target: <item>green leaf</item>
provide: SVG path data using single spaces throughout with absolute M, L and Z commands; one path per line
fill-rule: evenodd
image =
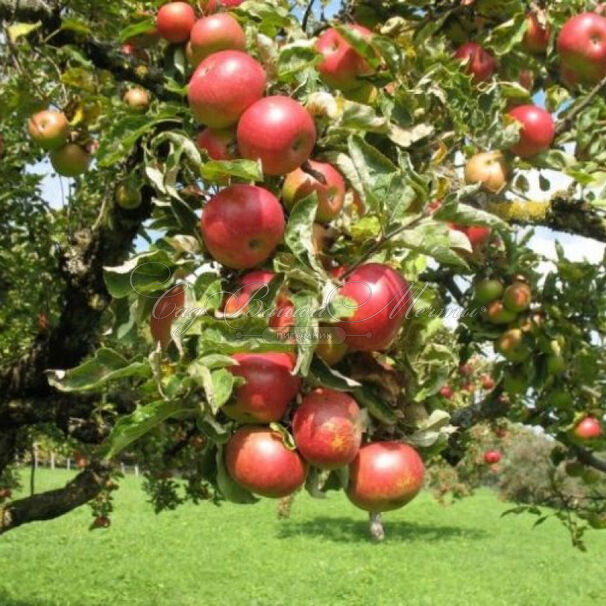
M 90 27 L 86 22 L 73 18 L 67 18 L 62 20 L 60 29 L 62 30 L 73 31 L 80 34 L 92 34 L 92 31 Z
M 485 211 L 462 203 L 458 203 L 450 196 L 441 207 L 434 213 L 433 218 L 440 221 L 446 221 L 468 226 L 471 225 L 482 225 L 502 229 L 509 229 L 508 225 L 501 219 L 495 215 Z
M 361 383 L 351 378 L 344 375 L 328 365 L 322 360 L 317 357 L 313 359 L 311 366 L 311 372 L 315 380 L 322 386 L 341 391 L 351 391 L 356 388 L 361 387 Z
M 147 361 L 130 362 L 113 350 L 108 348 L 100 348 L 95 353 L 93 357 L 75 368 L 68 370 L 46 370 L 48 380 L 51 385 L 62 392 L 76 392 L 96 390 L 105 384 L 111 381 L 128 377 L 134 377 L 143 378 L 151 375 L 151 370 Z
M 118 38 L 120 42 L 124 42 L 136 36 L 154 32 L 156 29 L 154 18 L 151 17 L 141 21 L 130 25 L 120 31 Z
M 26 36 L 40 27 L 41 27 L 42 23 L 43 22 L 39 21 L 35 23 L 16 23 L 8 27 L 8 32 L 9 38 L 13 43 L 17 41 L 20 37 Z
M 104 280 L 110 294 L 115 298 L 123 298 L 134 292 L 140 294 L 147 294 L 167 289 L 173 277 L 174 262 L 165 250 L 155 250 L 136 255 L 121 265 L 112 267 L 104 267 Z
M 217 450 L 216 460 L 217 470 L 217 475 L 216 479 L 218 488 L 226 500 L 234 503 L 243 504 L 253 504 L 260 500 L 247 490 L 239 485 L 232 479 L 227 470 L 224 461 L 223 449 L 220 445 Z
M 296 450 L 296 445 L 293 436 L 281 423 L 273 422 L 269 424 L 271 429 L 280 435 L 285 447 L 289 450 L 293 451 Z
M 395 425 L 397 422 L 397 418 L 394 411 L 377 395 L 373 389 L 367 386 L 363 386 L 354 390 L 353 395 L 357 402 L 365 406 L 370 414 L 381 422 L 387 425 Z
M 129 415 L 119 418 L 106 441 L 99 447 L 98 454 L 106 459 L 110 459 L 170 417 L 187 409 L 180 401 L 171 401 L 159 400 L 143 406 L 138 406 L 136 410 Z
M 210 182 L 217 183 L 222 183 L 228 178 L 235 178 L 244 180 L 257 182 L 263 180 L 263 176 L 260 163 L 255 161 L 239 159 L 228 161 L 209 161 L 201 165 L 200 169 L 200 173 L 203 179 Z
M 230 371 L 225 368 L 221 368 L 213 371 L 200 362 L 193 362 L 188 367 L 188 371 L 196 383 L 197 383 L 204 389 L 208 403 L 214 415 L 221 407 L 228 402 L 236 383 L 236 378 Z M 235 364 L 232 359 L 231 365 Z

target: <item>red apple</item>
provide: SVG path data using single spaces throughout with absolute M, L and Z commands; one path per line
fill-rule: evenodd
M 487 464 L 492 465 L 497 463 L 501 461 L 502 456 L 500 452 L 493 450 L 489 450 L 491 451 L 486 451 L 484 454 L 484 462 Z
M 491 228 L 483 226 L 464 226 L 452 223 L 451 222 L 450 228 L 465 233 L 474 249 L 482 245 L 491 237 L 492 232 Z
M 323 55 L 323 60 L 318 64 L 317 68 L 326 84 L 332 88 L 348 91 L 360 87 L 364 82 L 358 77 L 372 73 L 372 69 L 367 62 L 341 35 L 335 28 L 329 28 L 323 32 L 316 43 L 316 50 Z M 366 37 L 370 37 L 373 33 L 363 26 L 352 23 L 349 27 Z
M 551 32 L 549 25 L 543 26 L 535 14 L 530 13 L 526 18 L 527 30 L 522 41 L 522 45 L 524 49 L 532 53 L 544 53 L 548 48 Z
M 206 128 L 200 132 L 196 140 L 197 145 L 201 150 L 205 150 L 212 160 L 231 160 L 235 158 L 236 141 L 235 132 L 233 128 L 219 129 Z
M 362 435 L 362 424 L 361 413 L 357 403 L 351 396 L 345 393 L 326 388 L 318 388 L 304 397 L 301 405 L 294 414 L 292 427 L 296 445 L 303 458 L 313 465 L 321 469 L 335 469 L 350 464 L 356 456 L 360 447 Z
M 441 396 L 449 400 L 454 396 L 454 392 L 450 386 L 446 385 L 444 385 L 440 390 L 439 392 Z
M 489 391 L 493 389 L 495 385 L 493 378 L 488 375 L 484 375 L 482 378 L 482 385 L 483 389 Z
M 382 512 L 401 508 L 414 498 L 423 486 L 424 466 L 422 459 L 414 448 L 405 444 L 393 441 L 394 442 L 376 442 L 362 446 L 350 467 L 349 481 L 347 495 L 354 505 L 362 509 L 373 512 Z
M 223 309 L 224 313 L 231 316 L 235 316 L 244 313 L 248 310 L 248 304 L 251 297 L 255 292 L 263 288 L 263 294 L 267 293 L 267 286 L 276 275 L 273 271 L 262 270 L 254 270 L 241 277 L 239 287 L 227 298 Z
M 302 486 L 305 480 L 307 468 L 304 462 L 298 453 L 289 449 L 285 446 L 279 433 L 261 427 L 245 426 L 236 431 L 230 439 L 225 448 L 225 462 L 229 474 L 235 482 L 252 492 L 265 497 L 274 498 L 281 498 L 294 492 Z
M 524 69 L 519 72 L 518 76 L 518 80 L 519 84 L 529 91 L 532 91 L 534 87 L 535 75 L 533 71 L 529 69 Z
M 496 324 L 507 324 L 514 321 L 518 317 L 516 313 L 506 308 L 501 300 L 496 300 L 488 305 L 486 313 L 486 319 L 490 322 Z
M 606 75 L 606 18 L 595 13 L 585 12 L 569 19 L 562 28 L 557 39 L 557 49 L 560 56 L 563 68 L 577 80 L 595 84 Z
M 174 320 L 178 318 L 185 305 L 185 288 L 181 285 L 175 285 L 158 298 L 152 310 L 150 322 L 150 328 L 153 340 L 160 343 L 162 348 L 166 348 L 171 340 L 171 327 Z
M 601 422 L 593 416 L 587 416 L 576 425 L 573 432 L 576 437 L 582 440 L 591 440 L 596 439 L 602 436 L 603 430 Z
M 282 239 L 285 225 L 283 209 L 277 198 L 268 190 L 258 186 L 238 184 L 227 187 L 211 198 L 203 210 L 201 221 L 201 232 L 207 248 L 215 260 L 232 269 L 248 269 L 260 264 L 270 256 Z
M 141 88 L 130 88 L 124 95 L 123 100 L 128 107 L 134 111 L 142 113 L 148 109 L 150 102 L 148 92 Z
M 263 96 L 266 84 L 266 75 L 261 64 L 247 54 L 240 51 L 228 50 L 212 54 L 200 63 L 193 74 L 188 87 L 188 101 L 197 121 L 213 128 L 223 128 L 237 122 L 245 110 Z
M 315 191 L 318 197 L 318 207 L 315 219 L 320 222 L 329 222 L 339 214 L 343 206 L 345 194 L 345 182 L 341 174 L 330 164 L 310 160 L 309 164 L 313 170 L 324 177 L 326 183 L 321 183 L 316 177 L 299 168 L 287 175 L 282 190 L 282 199 L 287 209 L 291 210 L 297 202 Z
M 60 111 L 52 110 L 44 110 L 33 115 L 28 122 L 28 130 L 31 138 L 45 150 L 54 150 L 62 147 L 67 143 L 70 133 L 70 125 L 64 113 Z
M 468 184 L 481 183 L 483 188 L 492 193 L 497 193 L 507 184 L 509 173 L 509 168 L 504 156 L 500 151 L 491 151 L 487 152 L 478 153 L 468 160 L 465 166 L 465 182 Z
M 292 360 L 288 354 L 278 353 L 270 353 L 234 354 L 233 358 L 239 365 L 230 366 L 230 372 L 246 380 L 245 384 L 236 388 L 231 401 L 222 408 L 228 416 L 240 422 L 257 423 L 268 423 L 280 420 L 284 415 L 288 405 L 298 392 L 301 380 L 291 374 L 291 368 Z
M 458 48 L 454 55 L 454 57 L 466 63 L 466 72 L 473 76 L 473 81 L 477 83 L 489 80 L 497 68 L 497 64 L 493 55 L 478 44 L 473 42 L 467 42 Z
M 412 292 L 403 277 L 389 266 L 376 263 L 368 263 L 358 267 L 348 276 L 344 284 L 339 290 L 340 295 L 350 298 L 355 302 L 353 315 L 337 324 L 345 331 L 345 342 L 352 350 L 367 351 L 385 350 L 394 339 L 401 327 L 407 312 L 413 302 Z
M 520 141 L 510 148 L 511 152 L 523 158 L 530 158 L 540 153 L 549 149 L 555 137 L 555 124 L 550 113 L 539 107 L 532 105 L 523 105 L 510 110 L 507 114 L 520 123 Z
M 90 156 L 83 148 L 76 144 L 69 143 L 58 149 L 54 149 L 50 154 L 50 161 L 55 171 L 60 175 L 68 177 L 75 177 L 83 173 L 88 169 L 90 161 Z
M 297 101 L 289 97 L 277 95 L 266 97 L 255 102 L 243 114 L 238 124 L 237 131 L 238 146 L 242 157 L 253 160 L 261 160 L 264 174 L 269 175 L 281 175 L 293 171 L 309 158 L 316 141 L 316 130 L 314 120 L 306 109 Z
M 236 19 L 227 13 L 218 13 L 202 18 L 195 22 L 190 34 L 191 60 L 192 65 L 196 66 L 209 55 L 224 50 L 235 50 L 244 51 L 246 47 L 246 40 L 244 31 Z
M 204 7 L 204 14 L 211 14 L 222 10 L 234 8 L 240 5 L 245 0 L 208 0 Z
M 157 13 L 156 22 L 156 26 L 159 33 L 162 37 L 171 43 L 177 44 L 184 42 L 188 39 L 196 19 L 194 10 L 187 2 L 172 2 L 162 6 Z

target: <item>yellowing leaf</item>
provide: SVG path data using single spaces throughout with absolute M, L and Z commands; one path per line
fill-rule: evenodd
M 13 25 L 8 28 L 8 32 L 11 42 L 15 42 L 19 38 L 27 35 L 38 28 L 43 24 L 39 21 L 35 23 L 17 23 Z

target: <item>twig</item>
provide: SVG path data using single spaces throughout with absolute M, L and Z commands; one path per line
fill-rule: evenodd
M 311 14 L 315 0 L 309 0 L 308 4 L 304 13 L 302 20 L 302 27 L 303 31 L 306 31 L 309 18 Z
M 606 85 L 606 77 L 604 77 L 590 92 L 581 102 L 570 110 L 565 117 L 558 121 L 556 128 L 556 135 L 560 135 L 569 127 L 572 122 L 585 108 L 589 106 L 594 99 Z

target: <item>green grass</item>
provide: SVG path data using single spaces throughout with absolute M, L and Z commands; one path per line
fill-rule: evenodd
M 214 505 L 188 506 L 155 517 L 136 478 L 126 479 L 116 497 L 117 506 L 110 531 L 89 532 L 90 510 L 86 506 L 58 520 L 25 526 L 0 537 L 0 606 L 110 606 L 321 605 L 496 605 L 534 606 L 592 604 L 604 603 L 605 532 L 588 535 L 588 555 L 571 549 L 565 529 L 552 520 L 532 531 L 533 518 L 522 516 L 498 517 L 507 506 L 485 491 L 454 506 L 442 507 L 424 493 L 402 510 L 385 515 L 386 541 L 378 546 L 368 542 L 366 515 L 349 504 L 343 496 L 332 493 L 327 500 L 313 500 L 304 494 L 296 499 L 290 520 L 278 521 L 275 502 L 265 500 L 254 506 Z M 58 485 L 69 476 L 64 472 L 41 471 L 38 478 L 39 489 Z

